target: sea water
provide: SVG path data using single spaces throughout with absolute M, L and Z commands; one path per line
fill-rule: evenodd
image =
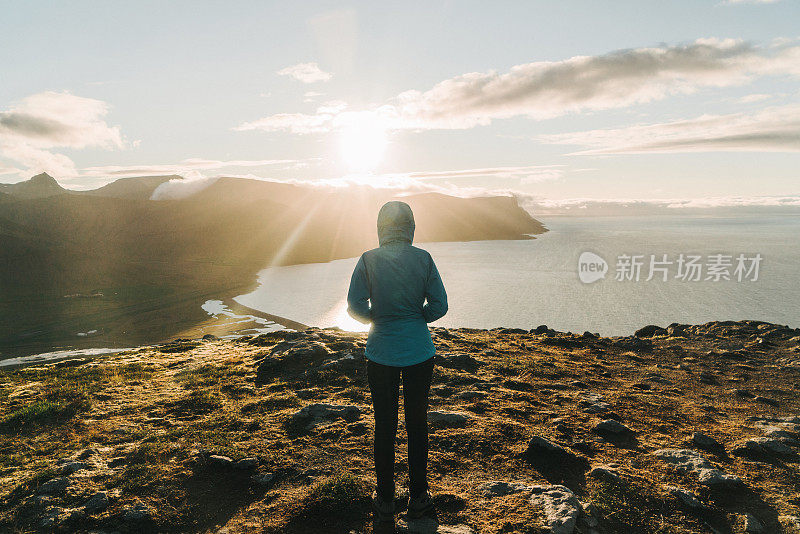
M 554 217 L 541 220 L 550 231 L 531 240 L 430 243 L 416 243 L 433 255 L 446 287 L 449 301 L 449 312 L 435 326 L 484 328 L 513 327 L 529 329 L 544 324 L 561 331 L 589 331 L 607 335 L 628 335 L 645 324 L 700 323 L 715 320 L 755 319 L 800 327 L 800 245 L 800 216 L 747 216 L 737 217 L 687 217 L 683 216 L 623 217 Z M 268 268 L 259 273 L 259 286 L 254 292 L 234 298 L 242 305 L 314 326 L 335 326 L 356 331 L 364 328 L 347 316 L 345 296 L 357 257 L 324 263 Z M 588 284 L 580 279 L 578 261 L 588 251 L 606 263 L 606 275 Z M 698 280 L 679 272 L 678 260 L 682 256 L 701 266 Z M 638 281 L 626 264 L 641 263 Z M 750 272 L 735 272 L 739 255 Z M 651 257 L 655 269 L 649 281 Z

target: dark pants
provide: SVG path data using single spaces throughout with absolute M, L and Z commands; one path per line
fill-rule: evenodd
M 395 440 L 398 422 L 398 404 L 400 379 L 402 374 L 405 418 L 405 424 L 408 436 L 408 452 L 410 491 L 412 497 L 418 496 L 427 490 L 428 431 L 427 420 L 428 398 L 434 363 L 434 357 L 415 365 L 404 367 L 387 366 L 367 360 L 368 379 L 374 410 L 375 425 L 374 456 L 377 479 L 377 491 L 384 500 L 392 500 L 394 496 L 394 480 Z

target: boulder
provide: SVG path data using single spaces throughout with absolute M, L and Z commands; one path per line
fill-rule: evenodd
M 625 425 L 613 419 L 607 419 L 597 424 L 593 429 L 594 432 L 598 434 L 610 434 L 618 436 L 630 435 L 635 432 Z
M 698 476 L 698 480 L 700 484 L 707 486 L 713 489 L 726 490 L 734 489 L 743 485 L 741 479 L 733 475 L 728 475 L 717 469 L 709 468 L 711 469 L 701 469 Z
M 581 506 L 577 498 L 570 489 L 562 485 L 551 485 L 547 486 L 531 486 L 533 494 L 530 501 L 533 505 L 543 507 L 547 523 L 552 534 L 572 534 L 575 530 L 578 517 L 581 511 Z
M 88 514 L 100 513 L 106 510 L 109 504 L 109 500 L 106 492 L 100 491 L 91 495 L 84 505 L 84 511 Z
M 717 440 L 712 437 L 707 435 L 700 432 L 695 432 L 692 436 L 691 440 L 694 445 L 702 449 L 710 451 L 716 451 L 723 450 L 722 446 Z
M 71 481 L 66 477 L 56 477 L 45 482 L 38 487 L 37 493 L 41 495 L 55 495 L 63 493 L 69 485 Z
M 123 509 L 122 517 L 125 522 L 136 523 L 146 521 L 152 519 L 152 510 L 146 505 L 139 500 L 132 505 Z
M 674 497 L 686 507 L 697 510 L 705 508 L 705 507 L 695 494 L 681 488 L 673 486 L 667 486 L 667 489 L 673 497 Z
M 480 486 L 479 489 L 484 496 L 491 497 L 503 496 L 530 490 L 531 486 L 519 482 L 491 481 Z
M 637 330 L 634 335 L 640 338 L 650 338 L 659 335 L 667 335 L 667 329 L 660 327 L 656 325 L 647 325 Z
M 624 482 L 617 471 L 609 466 L 602 465 L 593 467 L 588 473 L 588 476 L 600 480 L 614 484 L 619 484 Z
M 653 455 L 674 466 L 677 471 L 684 473 L 698 473 L 704 469 L 708 470 L 713 469 L 713 466 L 697 452 L 689 449 L 661 449 L 653 452 Z
M 352 405 L 338 405 L 323 403 L 315 403 L 304 407 L 292 415 L 289 421 L 290 425 L 304 428 L 308 430 L 322 423 L 344 418 L 345 421 L 352 422 L 360 418 L 361 412 L 359 407 Z
M 435 425 L 448 426 L 463 426 L 468 422 L 471 417 L 469 414 L 457 412 L 437 411 L 429 411 L 427 415 L 428 422 Z

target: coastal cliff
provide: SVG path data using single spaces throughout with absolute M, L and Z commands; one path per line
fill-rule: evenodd
M 400 513 L 397 532 L 503 533 L 800 532 L 800 330 L 754 320 L 693 325 L 647 326 L 632 336 L 612 338 L 557 332 L 543 326 L 533 329 L 431 329 L 437 352 L 430 407 L 430 481 L 438 515 L 411 523 Z M 363 356 L 365 336 L 329 329 L 277 332 L 232 340 L 186 339 L 90 359 L 76 359 L 0 373 L 0 530 L 12 532 L 383 532 L 372 525 L 368 499 L 374 479 L 371 446 L 373 422 Z M 402 423 L 398 436 L 398 488 L 406 482 L 405 439 Z

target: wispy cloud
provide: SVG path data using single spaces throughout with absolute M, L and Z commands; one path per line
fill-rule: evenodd
M 277 74 L 283 76 L 290 76 L 295 79 L 306 84 L 329 81 L 333 75 L 320 69 L 316 62 L 294 64 L 278 71 Z
M 66 92 L 43 92 L 26 97 L 6 110 L 0 112 L 0 157 L 17 162 L 29 171 L 46 171 L 62 176 L 77 175 L 74 163 L 69 157 L 52 151 L 52 149 L 63 148 L 81 149 L 91 147 L 110 149 L 124 148 L 125 143 L 118 126 L 109 126 L 104 119 L 110 109 L 107 103 L 99 100 L 76 96 Z
M 194 171 L 217 170 L 225 168 L 252 168 L 281 165 L 290 165 L 299 163 L 299 160 L 289 159 L 259 160 L 213 160 L 197 158 L 191 158 L 172 164 L 120 166 L 113 165 L 109 166 L 98 166 L 81 169 L 81 176 L 86 177 L 109 176 L 119 177 L 128 176 L 186 174 Z
M 726 0 L 719 5 L 725 5 L 758 4 L 772 4 L 778 2 L 782 0 Z
M 493 71 L 468 73 L 440 82 L 427 91 L 407 90 L 385 104 L 360 111 L 372 113 L 390 129 L 465 129 L 488 124 L 495 120 L 523 116 L 538 120 L 574 113 L 619 108 L 662 99 L 670 95 L 693 93 L 704 88 L 742 85 L 764 75 L 800 75 L 800 45 L 795 41 L 779 40 L 765 47 L 734 39 L 700 39 L 690 44 L 621 50 L 595 56 L 577 56 L 558 62 L 538 62 L 516 65 L 504 74 Z M 336 128 L 338 115 L 354 111 L 320 109 L 315 114 L 285 113 L 271 116 L 240 125 L 239 130 L 287 131 L 301 134 L 329 131 Z
M 548 143 L 583 146 L 589 149 L 575 153 L 580 155 L 603 154 L 621 154 L 731 151 L 800 152 L 800 104 L 768 108 L 754 113 L 742 113 L 722 115 L 705 115 L 692 119 L 655 124 L 639 125 L 616 129 L 603 129 L 552 135 L 539 136 L 538 140 Z

